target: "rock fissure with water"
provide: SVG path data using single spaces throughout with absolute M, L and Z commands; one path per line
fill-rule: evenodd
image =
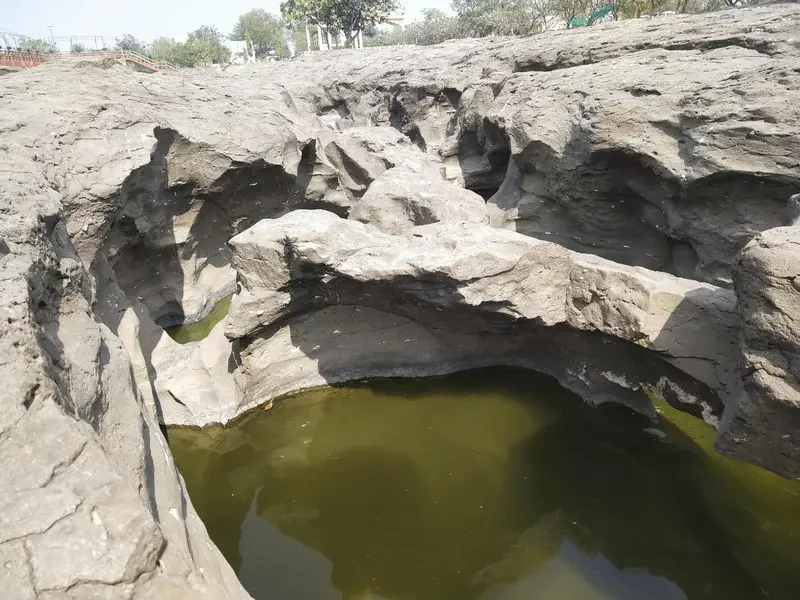
M 88 61 L 46 65 L 3 77 L 0 147 L 4 168 L 0 176 L 0 380 L 4 382 L 1 434 L 0 588 L 8 598 L 247 598 L 247 594 L 210 539 L 190 502 L 160 427 L 222 423 L 291 391 L 359 379 L 435 375 L 483 366 L 522 366 L 546 373 L 591 404 L 620 403 L 654 416 L 647 392 L 718 427 L 717 450 L 793 478 L 800 478 L 800 235 L 794 222 L 800 182 L 800 8 L 778 5 L 745 10 L 623 22 L 520 39 L 459 40 L 432 47 L 396 47 L 317 54 L 283 62 L 150 76 Z M 179 345 L 162 328 L 200 322 L 217 314 L 206 338 Z M 233 294 L 228 317 L 213 308 Z

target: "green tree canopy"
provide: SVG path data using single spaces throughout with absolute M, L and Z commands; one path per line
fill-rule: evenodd
M 209 26 L 203 26 L 188 34 L 187 40 L 182 49 L 180 64 L 191 66 L 226 63 L 230 57 L 230 52 L 222 43 L 223 37 L 215 27 Z
M 481 37 L 489 35 L 523 35 L 535 32 L 540 29 L 538 7 L 534 0 L 452 0 L 452 7 L 460 19 L 473 36 Z
M 443 21 L 449 18 L 447 14 L 443 11 L 439 9 L 435 8 L 422 8 L 421 11 L 421 15 L 423 19 L 423 22 L 430 23 L 441 21 Z
M 233 40 L 246 40 L 252 43 L 257 57 L 262 57 L 271 51 L 279 52 L 283 44 L 282 37 L 282 25 L 279 19 L 265 10 L 260 8 L 251 10 L 239 16 L 239 17 L 229 38 Z
M 149 56 L 155 60 L 162 61 L 166 61 L 177 64 L 182 64 L 183 45 L 172 38 L 160 37 L 153 41 L 150 47 Z
M 319 25 L 327 31 L 343 30 L 345 37 L 346 46 L 351 47 L 358 31 L 364 30 L 368 25 L 384 22 L 390 13 L 398 9 L 399 5 L 396 0 L 284 0 L 281 4 L 281 12 L 285 19 L 298 22 L 308 22 Z
M 40 53 L 54 53 L 57 49 L 54 43 L 41 39 L 25 38 L 20 41 L 19 46 L 20 50 L 27 52 Z
M 147 55 L 147 48 L 144 42 L 142 42 L 130 34 L 125 34 L 117 41 L 116 48 L 119 50 L 139 53 L 137 54 Z

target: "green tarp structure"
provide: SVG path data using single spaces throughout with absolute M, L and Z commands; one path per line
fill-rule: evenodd
M 598 22 L 614 10 L 610 7 L 604 7 L 594 12 L 591 17 L 587 20 L 576 18 L 571 19 L 567 24 L 568 29 L 572 28 L 589 26 Z

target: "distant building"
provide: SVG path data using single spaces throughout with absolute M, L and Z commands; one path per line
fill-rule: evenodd
M 242 64 L 254 61 L 248 42 L 243 40 L 242 41 L 224 40 L 223 45 L 231 51 L 231 64 Z
M 378 30 L 387 31 L 391 30 L 395 28 L 403 28 L 406 23 L 406 17 L 404 13 L 395 13 L 389 15 L 386 20 L 382 23 L 377 25 Z
M 403 27 L 405 23 L 406 18 L 404 13 L 393 13 L 395 14 L 390 14 L 388 18 L 386 19 L 386 23 L 394 26 Z

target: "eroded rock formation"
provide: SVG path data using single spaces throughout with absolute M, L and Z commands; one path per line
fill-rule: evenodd
M 773 229 L 762 233 L 747 245 L 738 258 L 734 278 L 742 319 L 742 374 L 743 386 L 733 410 L 729 411 L 717 440 L 717 447 L 730 455 L 739 456 L 768 468 L 781 463 L 781 473 L 794 478 L 800 478 L 800 467 L 794 457 L 800 456 L 800 434 L 800 330 L 800 228 L 793 226 Z
M 621 22 L 574 32 L 557 32 L 529 40 L 461 40 L 430 48 L 389 48 L 376 50 L 368 66 L 358 53 L 346 53 L 333 65 L 315 60 L 304 63 L 319 85 L 295 84 L 294 65 L 280 65 L 279 72 L 290 88 L 342 128 L 352 123 L 392 124 L 427 151 L 442 156 L 448 178 L 490 198 L 494 224 L 607 258 L 730 287 L 733 261 L 738 251 L 759 231 L 783 225 L 787 198 L 800 191 L 798 130 L 800 95 L 796 9 L 785 6 L 736 12 Z
M 89 61 L 46 65 L 3 77 L 0 143 L 0 379 L 4 384 L 0 422 L 0 590 L 8 598 L 245 598 L 246 594 L 198 521 L 158 425 L 224 421 L 254 405 L 297 388 L 368 376 L 432 374 L 491 364 L 525 365 L 551 374 L 591 402 L 618 401 L 646 413 L 652 409 L 641 387 L 720 426 L 721 450 L 792 477 L 800 477 L 797 366 L 798 248 L 795 224 L 800 177 L 799 8 L 785 5 L 699 16 L 615 23 L 523 39 L 463 40 L 434 47 L 343 51 L 272 64 L 151 76 Z M 239 286 L 230 317 L 201 342 L 178 346 L 160 326 L 200 320 Z
M 3 565 L 0 586 L 6 598 L 246 598 L 234 575 L 212 543 L 188 499 L 157 421 L 157 401 L 152 395 L 137 337 L 138 319 L 101 258 L 92 273 L 81 260 L 69 238 L 57 192 L 44 184 L 42 173 L 17 156 L 6 154 L 13 168 L 0 175 L 0 192 L 4 209 L 0 225 L 0 316 L 0 378 L 4 383 L 0 424 L 0 505 L 0 553 Z
M 263 221 L 230 241 L 241 288 L 233 300 L 225 332 L 233 341 L 242 384 L 242 406 L 229 408 L 217 421 L 293 389 L 362 378 L 440 374 L 471 367 L 505 364 L 531 367 L 547 372 L 591 402 L 617 401 L 647 412 L 647 397 L 639 390 L 645 385 L 661 396 L 714 423 L 735 387 L 738 320 L 733 292 L 709 285 L 626 266 L 507 231 L 463 222 L 444 222 L 417 228 L 404 237 L 383 234 L 367 226 L 321 211 L 295 211 L 279 219 Z
M 443 180 L 435 174 L 420 171 L 407 167 L 399 166 L 386 171 L 370 185 L 367 191 L 350 213 L 349 218 L 370 224 L 387 233 L 402 233 L 408 231 L 414 227 L 444 221 L 459 221 L 481 223 L 488 223 L 488 215 L 486 205 L 482 198 L 475 193 Z

